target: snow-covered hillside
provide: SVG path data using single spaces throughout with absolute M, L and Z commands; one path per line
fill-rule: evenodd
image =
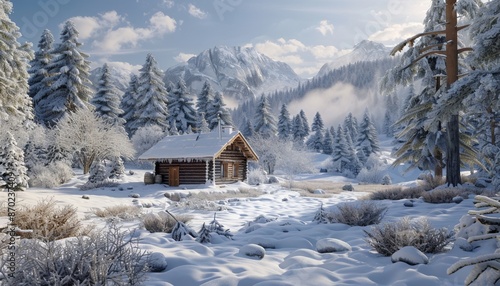
M 192 94 L 198 94 L 201 90 L 205 81 L 208 81 L 216 91 L 222 91 L 226 98 L 232 98 L 239 101 L 259 96 L 263 93 L 267 93 L 287 87 L 296 87 L 300 80 L 299 76 L 292 70 L 290 66 L 282 62 L 275 61 L 264 55 L 259 53 L 253 48 L 218 46 L 211 49 L 207 50 L 192 58 L 186 63 L 168 69 L 165 73 L 165 82 L 177 83 L 182 77 Z
M 391 49 L 383 45 L 383 44 L 367 40 L 363 40 L 355 46 L 351 52 L 335 59 L 331 62 L 324 64 L 316 76 L 316 77 L 320 77 L 335 69 L 339 68 L 339 67 L 358 62 L 366 62 L 379 60 L 388 58 Z

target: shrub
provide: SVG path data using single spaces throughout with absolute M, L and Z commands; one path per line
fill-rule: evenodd
M 383 181 L 382 180 L 386 174 L 386 169 L 379 165 L 374 165 L 371 169 L 367 169 L 366 167 L 362 168 L 358 175 L 356 177 L 357 180 L 363 183 L 368 183 L 379 184 Z
M 400 187 L 397 187 L 389 189 L 374 192 L 369 194 L 365 199 L 372 200 L 394 200 L 409 199 L 420 198 L 424 192 L 423 188 L 417 187 L 404 188 Z
M 397 251 L 406 246 L 413 246 L 421 251 L 425 253 L 436 253 L 441 252 L 446 245 L 450 242 L 452 235 L 446 228 L 439 229 L 433 228 L 425 218 L 413 221 L 406 217 L 396 222 L 386 223 L 372 227 L 371 232 L 364 231 L 367 236 L 366 241 L 371 247 L 379 253 L 386 256 L 390 256 Z
M 74 174 L 70 166 L 62 162 L 55 162 L 46 166 L 42 164 L 38 164 L 34 166 L 30 171 L 30 175 L 29 185 L 32 187 L 53 188 L 58 186 L 66 182 L 72 178 Z
M 427 191 L 432 190 L 442 185 L 446 182 L 446 178 L 444 177 L 436 177 L 431 174 L 424 174 L 420 176 L 420 178 L 419 185 Z
M 260 169 L 256 169 L 249 171 L 247 179 L 248 184 L 253 185 L 257 185 L 262 184 L 267 182 L 266 174 Z
M 442 189 L 438 189 L 426 192 L 425 191 L 422 195 L 423 200 L 428 203 L 433 203 L 437 204 L 442 203 L 450 203 L 454 202 L 453 199 L 454 197 L 459 196 L 466 198 L 468 197 L 467 193 L 463 190 L 450 188 L 446 188 Z
M 95 182 L 95 183 L 88 181 L 83 185 L 80 188 L 81 191 L 89 190 L 97 188 L 110 187 L 116 187 L 120 184 L 112 180 L 106 179 L 106 180 L 99 182 Z
M 358 202 L 342 203 L 337 205 L 337 210 L 328 214 L 328 220 L 332 223 L 341 223 L 346 224 L 352 226 L 365 226 L 379 223 L 382 219 L 387 211 L 387 207 L 378 204 L 373 202 L 367 201 Z
M 16 266 L 13 273 L 6 269 L 6 265 L 2 265 L 0 272 L 2 272 L 7 281 L 6 285 L 139 285 L 144 279 L 145 272 L 148 268 L 148 258 L 149 254 L 139 249 L 137 243 L 129 233 L 121 232 L 117 226 L 111 226 L 107 231 L 92 234 L 88 237 L 80 236 L 61 241 L 43 242 L 35 239 L 31 240 L 22 239 L 16 251 Z M 12 276 L 6 275 L 12 273 Z
M 140 208 L 136 206 L 124 205 L 116 205 L 114 206 L 110 206 L 103 209 L 98 208 L 94 209 L 93 208 L 93 213 L 97 216 L 103 218 L 110 218 L 131 219 L 137 217 L 141 214 L 141 210 Z
M 156 214 L 152 213 L 145 214 L 142 218 L 142 223 L 145 229 L 151 233 L 160 232 L 171 233 L 177 221 L 172 217 L 163 211 Z M 192 219 L 192 217 L 185 215 L 176 215 L 177 220 L 181 222 L 186 223 Z
M 29 230 L 32 232 L 22 232 L 18 234 L 24 238 L 38 238 L 50 241 L 84 234 L 85 231 L 81 229 L 82 224 L 77 215 L 76 208 L 68 205 L 61 207 L 57 207 L 55 202 L 52 200 L 45 202 L 39 202 L 33 206 L 23 206 L 18 209 L 14 218 L 14 223 L 22 230 Z

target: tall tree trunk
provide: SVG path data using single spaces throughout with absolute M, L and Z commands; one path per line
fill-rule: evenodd
M 457 33 L 457 14 L 455 8 L 456 0 L 446 0 L 446 65 L 447 79 L 447 89 L 458 79 L 458 48 L 457 44 L 458 40 Z M 447 125 L 447 166 L 446 164 L 447 172 L 446 181 L 448 185 L 453 185 L 454 187 L 461 183 L 460 172 L 460 152 L 459 148 L 460 144 L 459 135 L 459 126 L 458 111 L 453 111 Z

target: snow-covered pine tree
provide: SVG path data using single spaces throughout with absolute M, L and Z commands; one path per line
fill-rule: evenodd
M 129 130 L 134 131 L 141 127 L 156 125 L 162 128 L 162 130 L 168 130 L 169 126 L 167 119 L 169 116 L 167 95 L 167 91 L 162 80 L 162 71 L 157 67 L 157 63 L 152 54 L 148 54 L 145 63 L 140 70 L 140 75 L 138 79 L 138 98 L 135 107 L 134 121 L 128 125 Z
M 7 131 L 2 139 L 2 143 L 0 151 L 0 188 L 4 189 L 7 188 L 14 191 L 23 191 L 27 188 L 28 184 L 27 168 L 25 166 L 24 157 L 24 153 L 22 149 L 18 147 L 15 139 L 9 131 Z
M 12 3 L 7 0 L 0 0 L 0 25 L 1 29 L 0 38 L 0 49 L 1 53 L 0 60 L 0 125 L 4 121 L 8 121 L 14 126 L 24 125 L 33 119 L 33 106 L 30 98 L 28 94 L 29 87 L 28 82 L 29 75 L 27 71 L 28 67 L 28 62 L 32 57 L 29 45 L 22 45 L 17 41 L 21 36 L 19 29 L 15 23 L 11 21 L 9 16 L 12 12 Z
M 349 160 L 350 154 L 349 149 L 346 142 L 345 133 L 340 124 L 338 127 L 336 136 L 334 141 L 334 145 L 333 149 L 332 158 L 334 165 L 338 172 L 343 173 L 345 170 L 347 164 L 349 164 Z
M 357 152 L 361 152 L 364 153 L 365 161 L 360 162 L 363 164 L 365 163 L 367 158 L 372 154 L 380 151 L 380 146 L 378 138 L 377 131 L 371 119 L 368 109 L 366 109 L 361 122 L 359 126 L 356 148 Z
M 255 114 L 254 125 L 254 132 L 266 138 L 272 137 L 276 135 L 277 127 L 275 116 L 271 113 L 271 109 L 266 97 L 262 95 Z
M 319 112 L 318 111 L 315 115 L 314 119 L 313 117 L 313 122 L 311 126 L 311 131 L 313 132 L 317 132 L 315 131 L 320 130 L 322 133 L 324 130 L 324 125 L 323 121 Z
M 321 152 L 322 149 L 323 151 L 323 142 L 324 138 L 323 137 L 323 131 L 322 133 L 321 129 L 316 129 L 315 133 L 310 136 L 307 140 L 306 145 L 308 149 L 317 152 Z
M 119 117 L 123 114 L 123 110 L 120 107 L 121 97 L 118 90 L 112 81 L 111 74 L 108 65 L 104 63 L 102 70 L 102 74 L 99 79 L 97 86 L 97 91 L 91 101 L 95 108 L 94 112 L 99 116 L 105 121 L 111 124 L 116 126 L 121 129 L 125 132 L 124 125 L 126 121 L 121 117 Z
M 122 178 L 125 173 L 125 168 L 124 163 L 121 157 L 117 156 L 110 158 L 110 167 L 111 165 L 109 176 L 110 179 L 118 179 Z
M 304 111 L 302 110 L 300 110 L 299 114 L 301 118 L 303 126 L 303 129 L 302 129 L 304 133 L 305 134 L 304 139 L 308 136 L 309 136 L 310 132 L 308 121 Z
M 325 132 L 324 139 L 322 145 L 323 149 L 322 150 L 323 154 L 331 155 L 333 152 L 333 141 L 334 139 L 330 131 L 330 129 L 327 129 Z
M 189 129 L 187 127 L 196 128 L 197 119 L 196 114 L 192 100 L 188 92 L 184 81 L 182 79 L 178 82 L 176 87 L 169 91 L 168 96 L 169 123 L 171 127 L 175 126 L 179 133 L 184 134 Z
M 134 122 L 136 119 L 135 114 L 136 116 L 136 110 L 135 106 L 138 100 L 138 79 L 136 75 L 132 74 L 130 79 L 129 84 L 122 98 L 121 106 L 120 106 L 123 111 L 122 117 L 125 121 L 125 129 L 130 138 L 134 132 L 135 133 L 136 129 L 131 129 L 131 126 L 134 126 Z
M 299 113 L 293 118 L 292 125 L 292 136 L 293 140 L 297 147 L 302 147 L 304 144 L 305 137 L 307 136 L 305 131 L 304 128 L 303 120 Z
M 357 139 L 359 126 L 357 120 L 357 118 L 353 116 L 351 112 L 345 117 L 344 121 L 343 130 L 349 132 L 350 137 L 353 142 Z
M 283 104 L 281 108 L 280 113 L 278 119 L 278 136 L 280 140 L 289 140 L 291 136 L 292 122 L 291 124 L 290 114 L 285 104 Z
M 243 119 L 243 124 L 240 128 L 242 134 L 247 138 L 251 138 L 255 133 L 251 121 L 245 116 L 244 121 Z
M 214 232 L 218 234 L 219 235 L 224 236 L 227 238 L 232 239 L 233 235 L 229 230 L 230 229 L 225 229 L 223 225 L 216 219 L 216 213 L 214 213 L 214 218 L 210 223 L 208 227 L 207 227 L 210 232 Z
M 95 164 L 93 164 L 90 170 L 88 181 L 90 183 L 96 184 L 101 183 L 107 180 L 109 176 L 108 171 L 107 173 L 106 167 L 102 162 L 98 162 Z
M 387 97 L 386 95 L 385 104 L 385 109 L 383 125 L 383 133 L 389 137 L 393 137 L 395 133 L 395 130 L 394 125 L 398 117 L 397 118 L 398 113 L 397 112 L 398 108 L 397 99 L 396 99 L 394 94 L 390 93 Z
M 208 123 L 205 118 L 205 113 L 201 112 L 203 113 L 198 113 L 197 130 L 198 133 L 206 133 L 210 132 L 210 129 Z
M 34 98 L 37 93 L 42 89 L 45 88 L 43 81 L 48 75 L 47 66 L 51 62 L 52 58 L 52 54 L 50 52 L 53 47 L 54 40 L 53 36 L 49 30 L 45 29 L 42 34 L 42 35 L 38 44 L 38 49 L 34 55 L 34 59 L 29 62 L 30 67 L 28 70 L 30 77 L 28 81 L 29 87 L 29 94 L 31 98 Z M 33 104 L 36 106 L 36 103 Z
M 198 233 L 198 237 L 195 240 L 201 243 L 210 243 L 211 241 L 211 236 L 210 231 L 205 225 L 205 223 L 203 223 L 202 227 Z
M 197 98 L 196 107 L 197 114 L 205 114 L 205 120 L 207 119 L 206 117 L 207 115 L 209 103 L 212 102 L 212 101 L 214 97 L 213 90 L 209 82 L 205 81 L 204 85 L 200 93 Z
M 343 173 L 349 176 L 357 176 L 357 175 L 360 171 L 364 162 L 360 161 L 359 158 L 356 153 L 356 147 L 352 139 L 351 140 L 351 135 L 348 129 L 344 129 L 344 135 L 348 153 L 347 153 L 346 157 L 348 160 L 348 162 L 345 166 L 345 170 Z
M 88 108 L 88 102 L 91 96 L 92 91 L 89 87 L 91 83 L 89 77 L 90 62 L 86 60 L 89 56 L 80 50 L 81 44 L 78 40 L 79 34 L 72 21 L 66 21 L 60 36 L 61 43 L 57 44 L 51 52 L 53 58 L 51 63 L 47 66 L 48 76 L 43 81 L 44 87 L 51 86 L 47 89 L 44 88 L 35 95 L 34 102 L 37 102 L 36 109 L 36 113 L 40 122 L 42 122 L 47 126 L 53 126 L 69 112 L 74 112 L 78 109 L 84 108 Z
M 321 202 L 319 210 L 316 213 L 312 221 L 317 223 L 320 224 L 326 224 L 329 222 L 328 215 L 323 206 L 323 202 L 322 204 Z
M 218 125 L 218 119 L 220 118 L 222 125 L 226 125 L 233 126 L 233 121 L 231 115 L 224 102 L 223 94 L 220 92 L 216 92 L 213 99 L 208 103 L 206 118 L 209 125 L 210 130 L 215 129 Z

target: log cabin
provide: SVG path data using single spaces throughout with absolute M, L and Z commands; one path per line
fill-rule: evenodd
M 165 137 L 148 150 L 138 157 L 140 161 L 145 161 L 154 162 L 155 168 L 155 176 L 161 175 L 161 183 L 171 186 L 177 186 L 187 184 L 211 184 L 216 185 L 227 184 L 246 180 L 248 173 L 248 161 L 257 161 L 258 157 L 240 131 L 233 131 L 232 128 L 226 127 L 224 128 L 218 128 L 211 132 L 207 133 L 195 133 Z

